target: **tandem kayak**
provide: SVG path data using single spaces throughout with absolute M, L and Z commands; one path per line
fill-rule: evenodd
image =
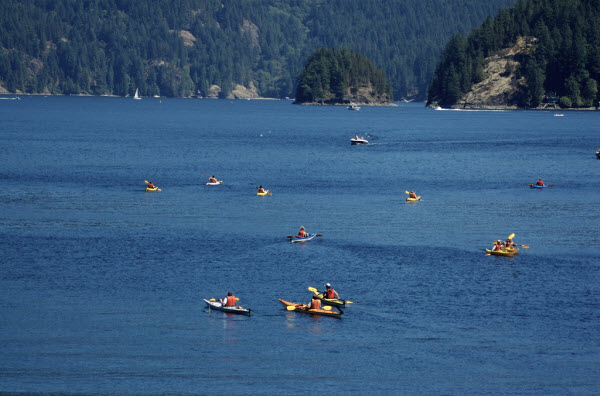
M 146 187 L 146 190 L 144 191 L 149 192 L 153 192 L 158 190 L 158 186 L 157 188 L 156 186 L 152 188 Z
M 216 182 L 207 182 L 206 185 L 209 186 L 217 186 L 223 183 L 223 181 L 218 181 Z
M 415 202 L 420 200 L 421 196 L 417 196 L 416 198 L 409 198 L 411 197 L 406 198 L 406 202 Z
M 228 313 L 245 315 L 250 316 L 250 314 L 251 310 L 249 309 L 242 308 L 241 306 L 231 307 L 224 307 L 221 303 L 217 301 L 213 302 L 206 299 L 204 299 L 204 301 L 210 309 Z
M 339 318 L 341 319 L 342 315 L 342 312 L 325 310 L 326 309 L 308 309 L 308 306 L 305 304 L 294 303 L 286 301 L 282 299 L 278 299 L 282 304 L 286 306 L 294 306 L 296 309 L 293 311 L 307 314 L 316 315 L 329 316 Z
M 262 192 L 257 192 L 256 195 L 259 196 L 265 196 L 271 193 L 270 192 L 269 190 L 264 190 L 264 192 L 260 193 Z
M 513 257 L 514 253 L 515 255 L 517 250 L 518 253 L 518 249 L 509 251 L 505 250 L 493 251 L 489 249 L 485 249 L 487 253 L 492 255 L 509 257 Z
M 316 233 L 312 233 L 305 237 L 290 236 L 287 238 L 289 238 L 291 243 L 300 242 L 304 242 L 309 241 L 318 235 Z

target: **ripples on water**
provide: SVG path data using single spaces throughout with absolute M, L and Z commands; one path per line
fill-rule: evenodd
M 305 393 L 327 390 L 339 393 L 472 394 L 595 394 L 599 386 L 598 277 L 599 161 L 594 159 L 598 126 L 597 112 L 568 112 L 560 120 L 545 112 L 436 112 L 414 104 L 349 112 L 342 108 L 293 106 L 274 101 L 129 100 L 105 98 L 25 98 L 20 101 L 3 101 L 0 155 L 0 250 L 3 256 L 0 338 L 4 355 L 0 365 L 0 391 L 98 393 L 181 393 L 224 394 Z M 330 281 L 342 296 L 358 303 L 346 309 L 343 321 L 286 312 L 276 298 L 308 303 L 308 285 L 321 289 Z M 201 298 L 222 297 L 229 289 L 240 297 L 240 304 L 254 311 L 249 319 L 206 310 Z M 483 248 L 515 231 L 517 242 L 531 245 L 512 259 L 484 256 Z M 302 226 L 325 235 L 304 245 L 287 243 L 285 238 Z M 539 192 L 526 188 L 540 176 L 556 186 Z M 367 135 L 374 145 L 349 146 L 350 136 Z M 405 204 L 405 190 L 417 190 L 424 202 Z M 217 188 L 205 187 L 206 177 L 214 174 L 226 182 Z M 255 197 L 255 187 L 260 184 L 274 191 L 271 197 Z M 144 193 L 144 180 L 153 180 L 162 193 Z

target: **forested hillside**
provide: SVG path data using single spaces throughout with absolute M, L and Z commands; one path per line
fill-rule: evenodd
M 382 69 L 393 84 L 393 93 L 396 98 L 410 96 L 423 97 L 443 46 L 452 33 L 466 32 L 502 7 L 513 4 L 515 0 L 387 0 L 102 0 L 1 0 L 0 5 L 0 90 L 30 93 L 132 95 L 137 87 L 142 95 L 189 96 L 193 95 L 227 97 L 239 83 L 263 98 L 293 96 L 297 77 L 310 54 L 317 48 L 348 48 L 372 60 L 377 67 Z
M 375 67 L 370 60 L 347 49 L 319 49 L 309 57 L 306 67 L 299 76 L 295 99 L 297 103 L 344 104 L 355 102 L 365 104 L 379 104 L 391 102 L 392 96 L 391 84 L 387 81 L 383 72 Z
M 600 79 L 600 0 L 521 0 L 512 7 L 502 11 L 493 19 L 489 18 L 478 28 L 473 30 L 467 37 L 456 35 L 448 42 L 429 88 L 428 103 L 437 102 L 445 107 L 452 106 L 482 78 L 482 69 L 486 57 L 497 51 L 514 45 L 521 36 L 531 43 L 531 50 L 520 54 L 518 70 L 506 70 L 506 73 L 514 73 L 519 81 L 517 96 L 518 107 L 536 108 L 544 101 L 553 103 L 558 101 L 562 107 L 594 107 L 599 103 L 598 86 Z

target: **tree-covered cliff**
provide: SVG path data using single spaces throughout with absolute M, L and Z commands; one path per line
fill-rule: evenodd
M 317 49 L 309 58 L 306 66 L 299 77 L 295 98 L 297 103 L 344 104 L 354 102 L 366 104 L 387 103 L 391 102 L 392 96 L 392 85 L 387 81 L 383 72 L 375 67 L 369 59 L 346 49 L 335 50 Z
M 504 6 L 513 4 L 515 0 L 388 0 L 128 0 L 1 0 L 0 5 L 0 91 L 35 93 L 96 94 L 132 95 L 137 87 L 143 95 L 179 96 L 212 95 L 227 97 L 239 83 L 255 94 L 266 97 L 293 96 L 296 80 L 310 54 L 317 48 L 348 48 L 370 58 L 392 80 L 394 97 L 415 96 L 422 98 L 444 43 L 454 33 L 467 31 Z
M 526 40 L 530 48 L 517 54 L 513 71 L 508 65 L 505 74 L 513 73 L 517 82 L 514 98 L 519 107 L 536 108 L 545 101 L 552 102 L 558 101 L 562 107 L 595 107 L 600 99 L 598 88 L 600 77 L 600 0 L 520 0 L 513 7 L 500 11 L 496 17 L 487 19 L 479 28 L 473 30 L 467 37 L 456 35 L 447 44 L 428 90 L 428 103 L 438 103 L 445 107 L 452 106 L 483 78 L 482 71 L 487 57 L 502 49 L 515 46 L 519 40 Z

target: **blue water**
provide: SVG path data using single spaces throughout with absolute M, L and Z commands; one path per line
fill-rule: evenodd
M 294 106 L 287 101 L 233 101 L 48 97 L 0 100 L 0 291 L 0 391 L 135 394 L 262 394 L 351 393 L 447 395 L 478 394 L 598 394 L 600 387 L 600 161 L 593 156 L 600 143 L 599 112 L 568 112 L 560 119 L 549 112 L 508 111 L 498 112 L 436 111 L 414 104 L 349 111 L 341 107 Z M 340 320 L 288 312 L 276 299 L 309 302 L 308 285 L 321 289 L 329 281 L 342 297 L 355 301 Z M 230 289 L 253 314 L 248 318 L 206 310 L 202 298 L 222 298 Z M 514 232 L 516 243 L 530 245 L 512 259 L 485 255 L 484 248 Z M 303 244 L 290 244 L 285 236 L 295 234 L 301 225 L 324 236 Z M 555 186 L 540 191 L 527 188 L 540 177 Z M 351 147 L 349 138 L 364 134 L 373 144 Z M 415 190 L 424 201 L 407 205 L 405 190 Z M 225 182 L 216 188 L 203 185 L 212 174 Z M 163 190 L 146 194 L 144 180 L 151 180 Z M 256 185 L 271 189 L 273 196 L 256 197 Z

